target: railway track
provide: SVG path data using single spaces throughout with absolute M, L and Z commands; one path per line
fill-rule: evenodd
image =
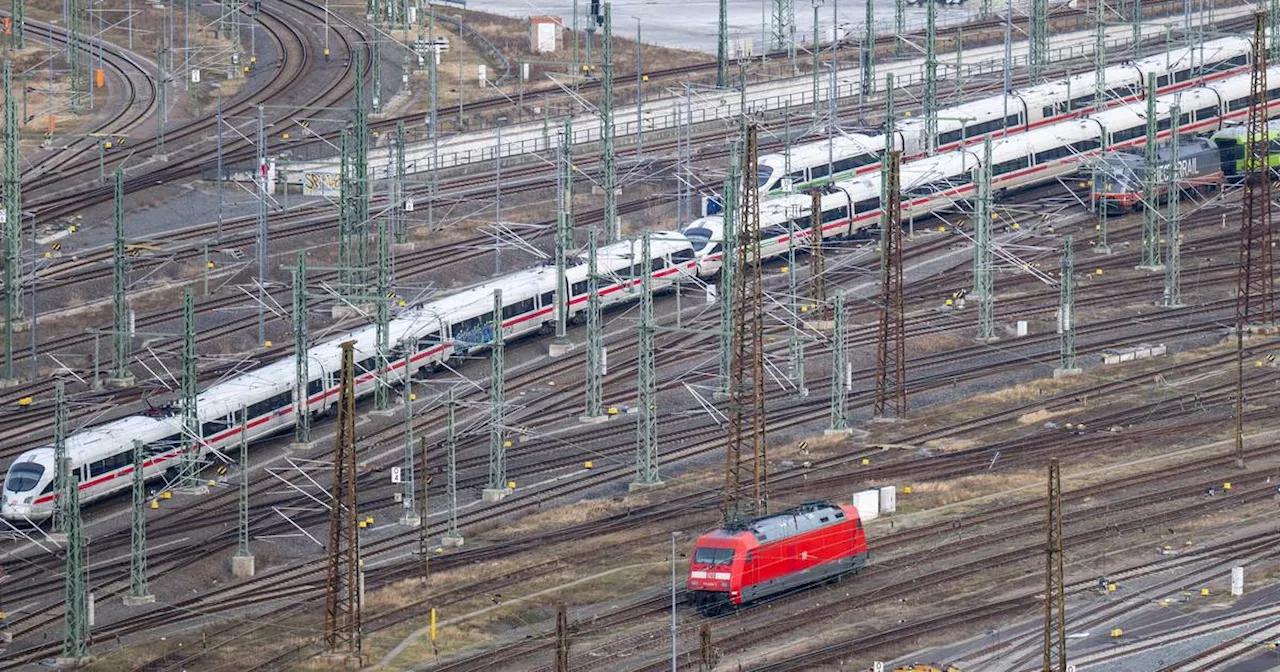
M 306 75 L 311 72 L 323 73 L 318 94 L 305 94 L 296 105 L 282 110 L 273 105 L 265 122 L 292 125 L 292 120 L 308 114 L 308 110 L 333 106 L 350 94 L 351 46 L 361 42 L 363 34 L 351 21 L 335 27 L 332 33 L 337 39 L 335 53 L 346 55 L 337 62 L 337 72 L 319 65 L 320 42 L 309 29 L 323 20 L 322 10 L 303 0 L 281 0 L 275 3 L 265 3 L 256 17 L 248 6 L 241 9 L 244 14 L 259 23 L 273 44 L 279 58 L 275 70 L 267 75 L 266 81 L 223 110 L 225 118 L 256 116 L 256 101 L 270 101 L 294 95 L 293 90 L 315 85 Z M 95 204 L 110 201 L 113 196 L 113 187 L 98 184 L 85 188 L 85 177 L 99 170 L 96 156 L 87 161 L 82 155 L 93 147 L 85 147 L 60 161 L 56 174 L 49 170 L 24 176 L 24 190 L 28 195 L 25 207 L 43 221 L 57 220 Z M 130 171 L 124 186 L 129 193 L 162 182 L 171 182 L 194 176 L 216 159 L 216 119 L 205 116 L 164 132 L 168 161 L 159 167 Z M 157 139 L 153 136 L 129 142 L 128 151 L 109 153 L 104 160 L 109 167 L 138 155 L 155 152 Z M 185 147 L 179 150 L 170 149 L 183 143 Z
M 302 587 L 308 590 L 309 590 L 313 589 L 313 585 L 311 584 L 304 584 Z M 243 606 L 243 603 L 233 603 L 233 606 Z M 284 594 L 286 593 L 282 592 L 278 594 Z
M 104 40 L 98 40 L 97 44 L 101 49 L 105 68 L 112 71 L 125 88 L 125 107 L 122 114 L 89 127 L 82 137 L 72 139 L 62 145 L 42 151 L 40 156 L 23 163 L 23 180 L 33 180 L 38 176 L 56 171 L 76 158 L 96 150 L 96 141 L 89 136 L 100 134 L 126 134 L 155 113 L 158 105 L 158 96 L 154 81 L 149 75 L 148 66 L 136 56 Z M 67 44 L 68 38 L 65 30 L 42 22 L 27 20 L 27 33 L 52 45 Z
M 47 269 L 42 274 L 42 281 L 55 283 L 45 291 L 70 284 L 72 278 L 79 283 L 100 283 L 108 277 L 110 269 L 102 265 L 86 272 L 85 265 L 103 259 L 108 253 L 100 252 L 78 257 L 75 263 Z M 450 262 L 467 262 L 482 255 L 480 244 L 484 237 L 477 236 L 459 242 L 438 254 L 416 254 L 406 261 L 417 268 L 418 260 L 423 260 L 422 268 L 432 268 L 431 264 Z M 301 237 L 312 236 L 332 224 L 327 221 L 308 221 L 303 214 L 287 217 L 301 223 L 281 227 L 277 223 L 277 236 Z M 256 223 L 249 218 L 227 223 L 230 232 L 245 232 L 223 241 L 228 246 L 253 246 L 256 235 L 248 232 L 256 228 Z M 74 348 L 85 349 L 90 343 L 91 337 L 82 335 L 58 338 L 45 344 L 45 350 L 65 351 Z M 22 398 L 48 393 L 48 382 L 12 389 L 0 400 L 0 404 Z M 208 233 L 208 227 L 197 227 L 174 234 L 174 240 L 198 240 Z M 204 254 L 203 249 L 193 245 L 175 252 L 177 260 L 189 260 Z M 634 201 L 622 205 L 623 215 L 645 207 L 651 201 Z M 148 318 L 152 324 L 178 318 L 178 311 L 172 310 L 164 315 L 156 315 Z M 527 182 L 507 191 L 532 191 L 538 188 L 537 183 Z M 168 263 L 176 259 L 172 256 L 167 259 L 150 262 L 154 265 Z M 582 213 L 584 220 L 599 216 L 595 213 Z M 138 271 L 147 270 L 147 262 L 139 264 Z M 209 314 L 202 305 L 199 312 Z
M 714 449 L 716 443 L 713 437 L 717 434 L 712 427 L 710 434 L 689 434 L 683 432 L 677 435 L 664 436 L 664 442 L 671 441 L 675 445 L 687 445 L 692 440 L 699 440 L 704 435 L 708 444 L 701 449 Z M 815 412 L 811 411 L 803 412 L 791 417 L 787 422 L 791 423 L 810 422 L 816 418 L 825 416 L 825 408 Z M 939 384 L 948 384 L 955 377 L 949 375 L 940 377 Z M 218 518 L 210 518 L 202 515 L 202 524 L 214 524 Z M 383 506 L 390 505 L 390 498 L 385 498 L 385 501 L 370 503 L 371 506 Z M 164 533 L 165 524 L 161 523 L 154 531 L 152 535 Z M 572 462 L 575 458 L 560 461 L 562 465 L 566 462 Z M 521 469 L 518 464 L 513 463 L 513 470 Z M 627 467 L 620 467 L 618 471 L 627 472 Z M 477 486 L 482 481 L 478 476 L 475 480 Z M 575 443 L 586 440 L 582 438 L 576 438 Z M 464 482 L 462 487 L 468 487 L 468 483 Z M 544 461 L 542 468 L 548 468 Z M 188 511 L 188 515 L 194 515 L 194 512 Z M 1023 359 L 1018 358 L 1019 366 Z M 127 567 L 121 567 L 122 570 L 127 570 Z M 207 551 L 209 546 L 203 547 Z M 486 510 L 487 514 L 493 512 Z M 307 522 L 318 522 L 316 521 L 303 521 Z M 153 535 L 153 539 L 158 538 Z M 607 431 L 604 436 L 608 435 Z M 786 415 L 790 416 L 790 412 Z

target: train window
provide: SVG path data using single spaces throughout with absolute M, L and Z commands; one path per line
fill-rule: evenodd
M 576 296 L 586 294 L 588 290 L 588 282 L 584 280 L 576 283 L 573 283 L 570 288 L 570 295 Z
M 269 413 L 286 406 L 291 403 L 291 392 L 284 392 L 258 402 L 249 406 L 247 410 L 250 417 L 257 417 Z M 364 371 L 369 371 L 373 370 L 374 364 L 374 359 L 370 358 L 359 363 L 357 366 L 362 368 L 368 366 Z
M 695 259 L 695 252 L 691 249 L 683 248 L 678 250 L 671 255 L 671 260 L 673 264 L 679 264 Z
M 1166 74 L 1158 77 L 1156 83 L 1157 88 L 1162 88 L 1167 86 L 1170 82 L 1170 75 Z
M 1000 119 L 996 119 L 969 128 L 970 137 L 985 135 L 1002 128 L 1004 124 L 1004 120 Z
M 1192 121 L 1192 116 L 1190 112 L 1187 112 L 1180 114 L 1179 121 L 1180 126 L 1188 125 Z
M 840 173 L 847 171 L 854 168 L 854 160 L 851 158 L 847 158 L 836 162 L 833 165 L 833 172 Z
M 1112 139 L 1113 143 L 1121 142 L 1139 137 L 1145 134 L 1145 126 L 1137 126 L 1132 128 L 1117 131 L 1112 134 Z
M 728 565 L 732 563 L 734 553 L 732 549 L 700 547 L 695 550 L 694 562 L 698 564 L 721 565 Z
M 879 155 L 875 153 L 867 153 L 858 155 L 853 159 L 855 168 L 873 164 L 879 161 L 880 159 Z
M 1174 74 L 1174 80 L 1177 82 L 1181 82 L 1186 81 L 1192 78 L 1193 74 L 1192 70 L 1188 69 L 1187 70 L 1179 71 Z
M 1011 126 L 1020 125 L 1022 122 L 1021 118 L 1019 114 L 1015 114 L 1007 117 L 1004 121 L 1004 126 Z
M 958 130 L 938 135 L 937 145 L 943 145 L 948 144 L 960 140 L 963 135 L 964 135 L 965 129 Z
M 794 183 L 801 183 L 806 181 L 805 170 L 800 170 L 792 173 L 788 176 Z
M 660 257 L 651 260 L 650 265 L 650 271 L 653 272 L 659 271 L 665 268 L 666 264 L 664 259 Z
M 535 307 L 535 300 L 533 296 L 522 301 L 504 306 L 502 311 L 504 319 L 513 317 L 518 315 L 522 315 L 533 311 Z
M 787 228 L 781 225 L 772 225 L 761 230 L 760 237 L 761 240 L 787 235 L 788 231 Z
M 758 186 L 763 187 L 767 184 L 773 173 L 773 168 L 766 166 L 762 166 L 758 168 L 758 177 L 759 179 Z
M 1055 111 L 1053 106 L 1045 106 L 1042 110 L 1042 118 L 1048 118 L 1054 116 Z
M 308 382 L 307 387 L 307 395 L 310 396 L 320 393 L 324 388 L 323 379 L 316 379 Z
M 1126 98 L 1132 95 L 1132 91 L 1127 85 L 1108 90 L 1107 95 L 1108 98 Z
M 955 177 L 957 178 L 944 179 L 924 184 L 904 190 L 904 194 L 911 196 L 926 196 L 947 191 L 969 181 L 966 177 Z
M 174 434 L 161 440 L 147 445 L 145 449 L 147 454 L 152 456 L 163 453 L 176 447 L 180 444 L 181 434 Z
M 847 216 L 847 208 L 842 207 L 838 207 L 823 212 L 822 219 L 822 223 L 826 224 L 843 219 Z M 804 227 L 796 227 L 800 229 Z
M 855 203 L 855 213 L 858 214 L 880 209 L 880 197 L 859 201 Z
M 108 457 L 98 461 L 94 462 L 89 465 L 89 477 L 97 476 L 115 471 L 131 464 L 131 451 L 126 451 Z
M 418 339 L 416 346 L 418 351 L 422 351 L 442 342 L 438 333 L 434 332 Z
M 1157 130 L 1163 131 L 1171 128 L 1172 122 L 1172 117 L 1166 117 L 1158 120 L 1157 123 Z
M 821 165 L 810 168 L 810 179 L 818 179 L 828 175 L 828 167 L 825 163 Z
M 1201 121 L 1215 117 L 1218 113 L 1218 109 L 1216 105 L 1205 107 L 1196 111 L 1195 116 L 1196 120 Z
M 1070 110 L 1076 110 L 1091 106 L 1094 102 L 1094 97 L 1093 93 L 1089 93 L 1089 94 L 1072 99 L 1069 104 Z
M 287 391 L 276 395 L 268 400 L 271 409 L 274 410 L 290 407 L 292 404 L 292 391 Z
M 492 312 L 483 315 L 467 319 L 459 323 L 453 324 L 452 333 L 454 339 L 472 342 L 481 342 L 489 340 L 486 327 L 491 326 L 492 318 Z
M 358 372 L 366 373 L 375 371 L 376 367 L 376 358 L 371 357 L 356 363 L 356 367 Z
M 1267 100 L 1275 100 L 1280 98 L 1280 87 L 1268 89 L 1267 94 Z
M 1071 148 L 1064 146 L 1052 148 L 1043 152 L 1036 153 L 1034 156 L 1034 162 L 1036 165 L 1051 161 L 1071 155 Z
M 16 463 L 10 468 L 5 487 L 11 492 L 20 493 L 32 490 L 36 487 L 45 470 L 45 466 L 32 462 Z
M 1085 152 L 1100 148 L 1100 141 L 1096 139 L 1091 139 L 1080 141 L 1073 143 L 1072 148 L 1078 152 Z
M 1027 157 L 1018 157 L 1018 158 L 996 164 L 992 168 L 993 175 L 1000 175 L 1008 173 L 1028 167 Z
M 228 423 L 222 422 L 215 421 L 204 423 L 201 428 L 201 435 L 205 438 L 209 438 L 218 434 L 224 431 L 229 427 Z
M 550 292 L 546 292 L 540 295 L 539 300 L 539 304 L 541 307 L 545 307 L 553 305 L 554 301 L 555 292 L 554 291 Z
M 1228 112 L 1234 112 L 1249 107 L 1250 101 L 1250 97 L 1244 97 L 1231 100 L 1228 105 Z

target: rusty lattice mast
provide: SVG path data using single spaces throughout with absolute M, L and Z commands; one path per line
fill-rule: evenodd
M 1271 178 L 1269 174 L 1269 157 L 1266 36 L 1267 16 L 1264 10 L 1255 14 L 1251 100 L 1246 136 L 1245 181 L 1241 220 L 1236 305 L 1237 384 L 1235 402 L 1235 450 L 1238 466 L 1244 467 L 1243 424 L 1244 332 L 1254 326 L 1275 324 L 1275 309 L 1272 261 L 1271 204 Z
M 330 511 L 324 635 L 326 645 L 331 653 L 356 657 L 362 654 L 360 607 L 356 479 L 355 391 L 353 350 L 355 341 L 341 343 L 341 390 L 338 409 L 337 436 L 332 489 L 332 507 Z
M 751 176 L 758 175 L 757 127 L 752 121 L 746 124 L 746 147 L 743 157 L 742 196 L 739 200 L 738 225 L 737 266 L 733 284 L 733 356 L 729 389 L 729 432 L 726 452 L 723 511 L 727 523 L 767 513 L 767 464 L 764 402 L 763 301 L 759 238 L 760 221 L 758 181 Z
M 878 335 L 874 416 L 880 418 L 888 417 L 892 408 L 892 417 L 905 418 L 907 412 L 905 381 L 905 331 L 902 260 L 902 234 L 899 184 L 900 180 L 901 150 L 893 150 L 886 153 L 884 173 L 885 177 L 882 201 L 882 212 L 880 312 Z

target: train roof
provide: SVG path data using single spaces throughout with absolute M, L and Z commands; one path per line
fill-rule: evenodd
M 1222 129 L 1213 134 L 1210 138 L 1214 141 L 1223 140 L 1234 140 L 1238 141 L 1244 139 L 1247 134 L 1247 125 L 1234 125 Z M 1280 132 L 1280 120 L 1273 120 L 1268 123 L 1268 135 L 1275 133 Z
M 623 240 L 597 248 L 597 264 L 602 268 L 612 260 L 626 261 L 641 258 L 643 251 L 643 241 L 641 237 Z M 671 232 L 654 232 L 649 235 L 650 247 L 650 254 L 655 257 L 672 253 L 690 247 L 689 242 L 677 233 Z M 586 261 L 586 254 L 579 255 L 579 260 Z
M 884 134 L 869 135 L 860 133 L 843 133 L 830 140 L 820 139 L 791 146 L 791 161 L 804 165 L 819 163 L 827 159 L 829 153 L 838 159 L 865 153 L 877 153 L 883 151 L 885 144 Z M 785 170 L 785 156 L 781 153 L 761 155 L 760 162 L 762 167 L 766 166 L 778 170 Z
M 481 314 L 492 310 L 494 290 L 501 290 L 504 303 L 523 300 L 554 289 L 553 277 L 549 289 L 543 290 L 542 286 L 547 276 L 547 267 L 541 266 L 523 270 L 467 288 L 432 302 L 433 309 L 444 318 L 454 322 L 459 315 Z
M 1144 86 L 1141 73 L 1152 72 L 1159 74 L 1174 72 L 1208 61 L 1222 61 L 1251 53 L 1251 41 L 1244 37 L 1224 37 L 1211 40 L 1189 47 L 1181 47 L 1130 62 L 1109 66 L 1104 72 L 1104 80 L 1112 90 L 1119 84 L 1131 83 L 1140 88 Z M 1008 110 L 1012 111 L 1024 101 L 1029 105 L 1044 105 L 1049 101 L 1059 101 L 1074 95 L 1092 95 L 1097 85 L 1097 73 L 1091 70 L 1056 81 L 1015 89 L 1009 99 Z M 939 133 L 963 124 L 999 118 L 1006 111 L 1006 96 L 996 95 L 941 109 L 938 116 Z M 885 140 L 883 134 L 846 134 L 835 139 L 834 152 L 840 157 L 864 152 L 884 150 Z M 827 140 L 816 140 L 791 147 L 792 160 L 819 164 L 828 154 Z M 926 122 L 920 118 L 904 118 L 896 121 L 896 130 L 905 134 L 922 132 Z M 786 160 L 780 152 L 760 156 L 760 165 L 778 170 L 784 169 Z
M 717 529 L 703 536 L 715 538 L 737 538 L 745 533 L 750 535 L 760 544 L 769 543 L 808 532 L 846 518 L 845 508 L 827 501 L 816 501 L 804 503 L 790 510 Z
M 66 442 L 67 456 L 76 463 L 92 462 L 117 453 L 126 448 L 131 448 L 134 439 L 150 443 L 165 439 L 181 431 L 180 421 L 173 417 L 165 416 L 155 417 L 144 415 L 129 416 L 77 431 L 68 436 Z M 51 466 L 53 461 L 53 445 L 47 445 L 23 453 L 14 462 L 36 461 Z

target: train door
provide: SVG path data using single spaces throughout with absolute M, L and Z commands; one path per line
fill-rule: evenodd
M 324 412 L 327 408 L 326 384 L 328 373 L 322 363 L 313 358 L 309 358 L 307 375 L 309 379 L 304 395 L 299 395 L 295 401 L 299 412 L 305 410 L 314 416 Z

